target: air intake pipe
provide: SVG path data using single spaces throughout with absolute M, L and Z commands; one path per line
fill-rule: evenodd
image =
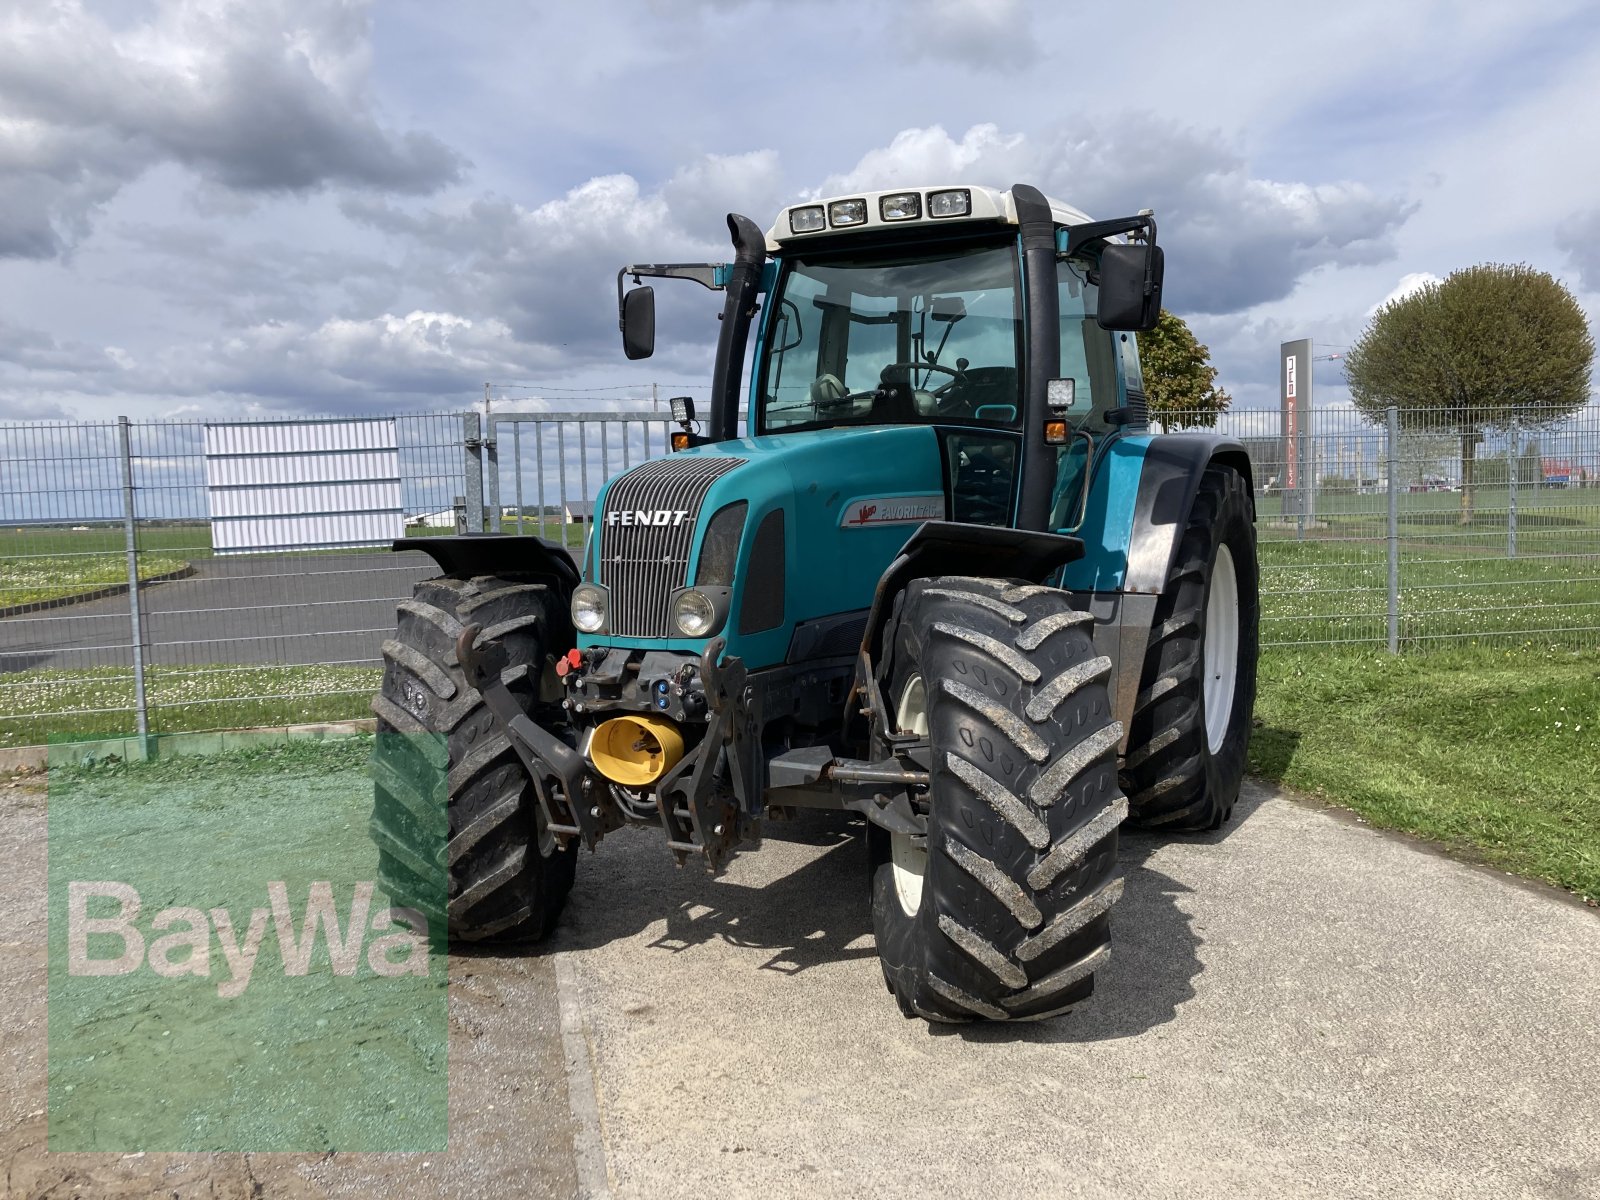
M 742 376 L 750 324 L 757 308 L 760 281 L 766 258 L 765 234 L 751 220 L 738 214 L 729 213 L 727 218 L 735 254 L 728 282 L 715 361 L 710 406 L 709 441 L 722 441 L 736 436 Z
M 1031 185 L 1017 184 L 1010 189 L 1018 219 L 1026 294 L 1026 368 L 1023 403 L 1023 443 L 1016 527 L 1027 530 L 1047 531 L 1057 471 L 1057 448 L 1046 442 L 1044 431 L 1048 382 L 1060 373 L 1060 337 L 1055 225 L 1050 205 L 1041 192 Z

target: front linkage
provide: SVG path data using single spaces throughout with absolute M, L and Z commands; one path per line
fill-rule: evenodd
M 861 715 L 871 718 L 873 760 L 840 759 L 826 746 L 803 747 L 763 760 L 761 689 L 753 686 L 739 657 L 722 658 L 726 643 L 720 636 L 683 672 L 690 708 L 703 708 L 706 718 L 703 735 L 653 786 L 654 815 L 680 865 L 698 851 L 712 872 L 720 870 L 740 845 L 760 842 L 762 816 L 770 807 L 777 815 L 801 807 L 854 810 L 891 832 L 921 839 L 925 834 L 924 804 L 918 803 L 928 784 L 928 740 L 887 729 L 869 656 L 863 651 L 860 677 L 867 679 Z M 564 844 L 575 837 L 592 850 L 603 835 L 628 823 L 643 823 L 638 807 L 620 803 L 612 787 L 570 743 L 534 722 L 502 680 L 505 651 L 476 624 L 468 624 L 457 638 L 456 653 L 468 682 L 478 690 L 527 770 L 549 829 Z

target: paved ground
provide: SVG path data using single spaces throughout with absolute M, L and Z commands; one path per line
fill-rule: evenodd
M 380 643 L 394 628 L 396 600 L 409 595 L 413 582 L 437 573 L 433 563 L 420 553 L 395 554 L 347 554 L 236 556 L 197 559 L 192 577 L 146 586 L 140 594 L 152 662 L 164 664 L 233 663 L 318 664 L 376 660 Z M 122 595 L 0 620 L 0 674 L 42 667 L 75 668 L 127 664 L 130 633 L 127 596 Z
M 452 958 L 452 1150 L 443 1156 L 191 1156 L 129 1160 L 39 1158 L 43 1127 L 42 801 L 11 800 L 1 827 L 0 988 L 5 1004 L 0 1159 L 7 1195 L 145 1194 L 158 1185 L 187 1195 L 477 1195 L 509 1185 L 538 1196 L 607 1191 L 616 1196 L 1184 1196 L 1600 1197 L 1600 916 L 1576 905 L 1254 789 L 1225 836 L 1180 840 L 1124 835 L 1125 898 L 1117 911 L 1113 961 L 1090 1005 L 1059 1022 L 1011 1028 L 940 1028 L 902 1019 L 882 987 L 866 917 L 863 848 L 848 828 L 810 819 L 715 879 L 674 866 L 656 837 L 625 832 L 580 862 L 580 883 L 551 957 Z

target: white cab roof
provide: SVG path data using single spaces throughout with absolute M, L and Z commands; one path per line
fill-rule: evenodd
M 767 248 L 770 253 L 815 238 L 832 234 L 863 232 L 910 225 L 926 226 L 997 220 L 1010 224 L 1017 224 L 1016 208 L 1010 191 L 968 184 L 938 184 L 849 193 L 800 202 L 784 208 L 766 234 Z M 794 210 L 821 206 L 826 213 L 829 204 L 850 199 L 866 200 L 867 222 L 841 229 L 827 226 L 812 232 L 794 233 L 791 228 L 790 213 Z M 968 191 L 971 197 L 970 213 L 963 217 L 932 218 L 927 215 L 929 194 L 952 190 Z M 912 191 L 923 194 L 922 216 L 911 220 L 883 221 L 880 211 L 880 199 Z M 1047 197 L 1055 221 L 1063 226 L 1088 223 L 1092 219 L 1079 209 Z

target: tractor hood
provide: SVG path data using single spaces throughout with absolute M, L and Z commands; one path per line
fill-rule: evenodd
M 750 669 L 856 652 L 877 579 L 913 531 L 925 520 L 947 518 L 947 494 L 937 433 L 927 426 L 878 426 L 730 439 L 653 460 L 609 480 L 597 502 L 594 529 L 585 556 L 585 578 L 608 589 L 610 618 L 606 631 L 580 637 L 579 645 L 700 651 L 708 638 L 685 639 L 672 623 L 671 596 L 686 586 L 731 580 L 724 620 L 717 632 Z

